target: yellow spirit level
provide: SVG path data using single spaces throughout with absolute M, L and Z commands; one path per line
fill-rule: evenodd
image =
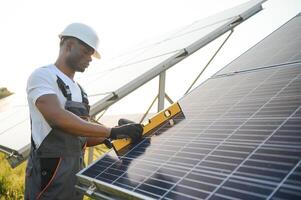
M 161 111 L 154 116 L 149 119 L 148 122 L 144 123 L 143 124 L 143 134 L 141 135 L 145 136 L 149 135 L 152 131 L 153 130 L 158 127 L 165 122 L 169 120 L 171 125 L 173 124 L 173 122 L 172 118 L 177 114 L 181 112 L 181 109 L 178 103 L 175 103 L 170 106 L 170 107 L 166 109 Z M 116 153 L 119 153 L 124 148 L 129 146 L 131 142 L 131 139 L 117 139 L 119 140 L 114 140 L 112 143 L 114 149 Z

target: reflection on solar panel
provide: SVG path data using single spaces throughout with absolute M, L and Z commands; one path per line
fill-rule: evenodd
M 272 55 L 271 59 L 282 57 L 283 64 L 270 61 L 274 65 L 268 67 L 257 65 L 245 72 L 244 64 L 245 55 L 235 61 L 240 64 L 240 72 L 213 77 L 184 97 L 179 102 L 183 112 L 174 117 L 175 124 L 171 128 L 168 123 L 161 127 L 151 136 L 147 137 L 121 157 L 117 159 L 107 154 L 78 174 L 79 182 L 78 188 L 90 195 L 95 197 L 110 198 L 167 199 L 301 199 L 301 61 L 289 63 L 292 54 L 281 51 L 276 58 Z M 265 42 L 279 33 L 284 35 L 288 33 L 299 38 L 300 33 L 296 27 L 301 27 L 300 16 L 296 16 L 284 26 L 268 37 L 249 51 L 249 55 L 256 55 L 256 51 L 267 49 L 269 45 L 283 46 L 279 44 Z M 300 48 L 296 48 L 295 53 L 300 53 Z M 225 70 L 232 69 L 231 63 Z M 257 59 L 250 56 L 248 59 Z
M 263 9 L 261 5 L 265 0 L 251 0 L 240 5 L 217 14 L 195 22 L 161 38 L 155 40 L 148 45 L 138 48 L 105 63 L 101 66 L 102 72 L 98 68 L 90 69 L 80 81 L 89 95 L 107 94 L 107 96 L 97 99 L 92 99 L 91 115 L 94 115 L 106 108 L 126 95 L 160 74 L 161 72 L 166 70 L 206 45 L 215 39 Z M 118 77 L 118 79 L 112 79 L 112 77 Z
M 94 116 L 133 91 L 179 62 L 226 32 L 233 29 L 239 24 L 263 9 L 261 5 L 265 0 L 251 0 L 238 6 L 220 13 L 196 22 L 192 24 L 151 42 L 147 45 L 136 49 L 123 55 L 108 61 L 102 66 L 89 70 L 79 81 L 84 87 L 89 95 L 89 100 L 91 105 L 91 110 L 90 114 Z M 0 149 L 8 154 L 16 153 L 23 155 L 19 160 L 24 160 L 28 156 L 30 144 L 30 137 L 29 116 L 26 106 L 19 111 L 15 112 L 12 108 L 10 117 L 16 119 L 22 116 L 22 120 L 7 120 L 4 127 L 1 122 L 0 143 Z M 6 113 L 0 112 L 0 118 L 6 116 Z M 23 138 L 16 141 L 15 138 Z M 23 114 L 28 117 L 23 118 Z M 19 162 L 14 162 L 14 166 Z M 25 95 L 21 98 L 25 99 Z M 111 77 L 118 77 L 117 79 Z
M 1 126 L 0 127 L 0 151 L 8 154 L 8 160 L 11 166 L 15 167 L 17 165 L 25 159 L 29 153 L 30 141 L 30 125 L 28 117 L 29 116 L 28 109 L 25 103 L 15 103 L 16 99 L 20 100 L 20 97 L 14 94 L 10 96 L 0 100 L 0 107 L 4 110 L 1 110 L 0 115 Z

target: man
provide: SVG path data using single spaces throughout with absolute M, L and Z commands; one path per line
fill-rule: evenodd
M 56 63 L 36 69 L 29 77 L 27 85 L 27 95 L 30 112 L 31 121 L 32 143 L 31 151 L 26 170 L 25 191 L 25 199 L 70 199 L 74 200 L 84 198 L 75 189 L 76 178 L 75 174 L 83 167 L 83 154 L 85 146 L 93 146 L 101 143 L 107 138 L 115 139 L 120 138 L 131 138 L 133 142 L 137 141 L 141 137 L 143 129 L 141 125 L 136 123 L 111 128 L 98 124 L 89 122 L 89 108 L 87 96 L 83 90 L 73 79 L 76 72 L 84 72 L 92 60 L 92 56 L 100 58 L 97 48 L 98 44 L 98 39 L 97 35 L 93 29 L 85 24 L 78 23 L 74 23 L 67 26 L 63 32 L 59 35 L 60 39 L 60 50 Z

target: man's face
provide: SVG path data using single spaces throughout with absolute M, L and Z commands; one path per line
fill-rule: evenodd
M 69 54 L 68 55 L 66 58 L 66 64 L 75 71 L 78 72 L 84 72 L 85 70 L 89 65 L 89 64 L 92 60 L 92 56 L 95 50 L 81 41 L 76 39 L 73 39 Z

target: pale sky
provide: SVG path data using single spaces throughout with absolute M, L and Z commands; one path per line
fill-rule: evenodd
M 0 22 L 1 26 L 0 49 L 1 60 L 0 87 L 6 87 L 17 94 L 25 91 L 26 79 L 35 68 L 55 62 L 58 52 L 58 45 L 59 41 L 57 36 L 70 22 L 81 22 L 90 25 L 98 32 L 100 39 L 100 52 L 103 60 L 94 60 L 89 67 L 100 67 L 103 61 L 148 39 L 186 25 L 203 18 L 245 2 L 246 0 L 129 0 L 87 0 L 83 1 L 71 0 L 10 0 L 0 2 Z M 260 12 L 236 28 L 232 36 L 210 67 L 203 80 L 228 63 L 276 29 L 301 11 L 301 0 L 269 0 L 263 4 L 264 10 Z M 167 93 L 175 100 L 181 97 L 190 84 L 222 41 L 222 38 L 215 42 L 211 48 L 205 49 L 193 55 L 182 64 L 183 67 L 179 66 L 167 73 Z M 154 96 L 145 97 L 146 91 L 135 92 L 138 97 L 128 97 L 123 105 L 117 105 L 116 109 L 112 109 L 112 113 L 124 113 L 145 111 Z M 146 86 L 142 89 L 148 91 L 151 86 Z M 130 106 L 135 101 L 135 109 Z

